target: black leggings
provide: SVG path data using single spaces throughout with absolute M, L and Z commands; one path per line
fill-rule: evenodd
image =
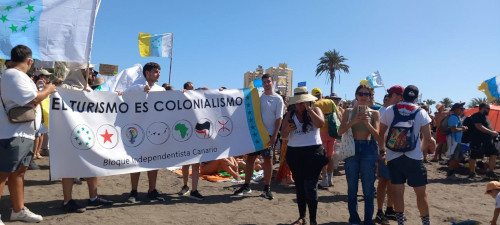
M 314 146 L 296 147 L 288 146 L 286 157 L 286 160 L 292 173 L 293 178 L 295 181 L 296 191 L 296 195 L 300 218 L 305 218 L 306 210 L 307 205 L 309 208 L 309 213 L 310 221 L 315 223 L 318 203 L 317 188 L 318 178 L 322 169 L 328 162 L 325 151 L 321 145 L 312 145 Z

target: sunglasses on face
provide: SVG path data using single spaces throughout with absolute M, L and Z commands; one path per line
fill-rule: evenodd
M 371 93 L 367 92 L 357 92 L 357 95 L 361 97 L 363 96 L 370 97 L 371 95 Z

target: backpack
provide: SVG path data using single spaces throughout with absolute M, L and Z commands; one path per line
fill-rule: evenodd
M 338 111 L 334 103 L 332 100 L 330 100 L 332 104 L 332 113 L 325 115 L 325 119 L 327 120 L 328 126 L 328 133 L 330 137 L 338 139 L 341 137 L 338 135 L 338 131 L 340 126 L 340 122 L 338 114 L 337 115 Z
M 464 131 L 462 135 L 462 143 L 469 143 L 471 140 L 471 135 L 473 131 L 474 128 L 475 130 L 474 124 L 473 124 L 471 116 L 468 116 L 463 120 L 462 125 L 468 127 L 467 131 Z
M 450 116 L 454 116 L 459 117 L 454 114 L 450 114 L 443 118 L 443 119 L 440 124 L 439 128 L 441 133 L 441 135 L 446 136 L 452 133 L 451 128 L 451 127 L 448 122 Z
M 414 132 L 414 126 L 416 114 L 422 109 L 419 108 L 413 113 L 407 116 L 401 115 L 395 105 L 393 108 L 394 114 L 394 118 L 389 128 L 387 138 L 385 143 L 387 148 L 395 152 L 406 152 L 414 150 L 418 144 L 419 132 Z
M 439 129 L 441 133 L 441 135 L 446 136 L 451 133 L 451 128 L 448 123 L 448 120 L 451 115 L 454 115 L 452 114 L 445 116 L 441 121 L 441 123 L 439 125 Z

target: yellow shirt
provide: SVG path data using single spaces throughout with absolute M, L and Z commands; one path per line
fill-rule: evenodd
M 325 114 L 331 114 L 335 109 L 336 113 L 338 110 L 336 110 L 337 108 L 332 100 L 326 99 L 321 99 L 319 100 L 312 105 L 319 108 L 320 108 L 324 115 Z M 328 121 L 325 120 L 325 122 L 323 126 L 320 130 L 320 132 L 328 132 Z

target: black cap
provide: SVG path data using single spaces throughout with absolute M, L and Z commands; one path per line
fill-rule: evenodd
M 465 104 L 466 103 L 456 103 L 454 104 L 453 104 L 450 110 L 451 111 L 452 111 L 459 108 L 463 109 Z
M 405 102 L 413 102 L 418 98 L 419 92 L 418 88 L 417 87 L 413 85 L 409 85 L 404 89 L 403 98 Z

